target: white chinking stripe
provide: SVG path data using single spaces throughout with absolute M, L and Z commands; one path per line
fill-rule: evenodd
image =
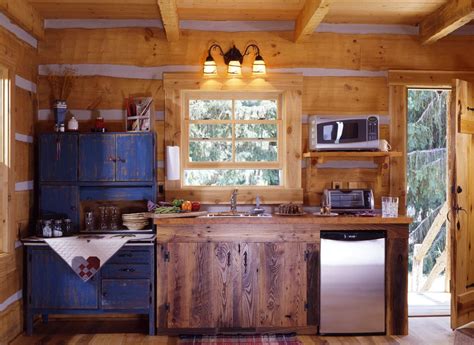
M 0 304 L 0 312 L 2 312 L 7 309 L 10 305 L 19 300 L 22 299 L 22 290 L 20 290 L 18 291 L 9 297 L 4 301 L 1 303 Z
M 21 181 L 23 182 L 19 182 L 15 183 L 15 191 L 26 191 L 33 190 L 34 186 L 34 181 Z
M 127 19 L 123 20 L 109 19 L 46 19 L 44 22 L 44 27 L 51 29 L 83 28 L 87 29 L 104 28 L 129 28 L 134 27 L 163 28 L 161 20 L 157 19 L 148 19 L 150 20 L 142 19 Z
M 32 143 L 34 142 L 34 138 L 31 136 L 18 133 L 15 133 L 15 140 L 18 141 L 26 143 Z
M 39 66 L 39 74 L 44 76 L 50 73 L 57 74 L 61 73 L 66 67 L 74 69 L 79 76 L 102 76 L 120 78 L 155 80 L 161 80 L 163 77 L 163 73 L 170 72 L 200 72 L 203 66 L 195 65 L 174 65 L 151 67 L 144 67 L 128 65 L 96 64 L 48 64 Z M 355 70 L 343 69 L 319 68 L 267 68 L 268 72 L 273 73 L 299 73 L 304 76 L 313 77 L 387 77 L 389 72 L 385 71 Z
M 95 64 L 67 64 L 63 65 L 59 64 L 50 64 L 46 65 L 39 65 L 39 75 L 57 74 L 61 74 L 66 67 L 74 69 L 79 76 L 103 76 L 121 78 L 137 79 L 156 80 L 161 80 L 163 77 L 163 73 L 170 72 L 196 72 L 201 71 L 202 67 L 200 66 L 182 65 L 174 65 L 151 67 L 142 67 L 130 65 Z
M 350 34 L 390 34 L 413 35 L 418 35 L 419 31 L 418 26 L 406 25 L 396 25 L 374 24 L 340 24 L 322 23 L 316 28 L 315 32 Z
M 180 20 L 180 29 L 201 31 L 240 32 L 277 31 L 293 31 L 295 26 L 295 21 L 211 21 L 189 20 Z M 78 28 L 92 29 L 97 28 L 149 27 L 163 28 L 161 20 L 147 20 L 135 19 L 125 20 L 103 19 L 49 19 L 45 21 L 45 28 L 55 29 Z M 418 26 L 406 25 L 362 24 L 337 24 L 323 23 L 317 27 L 316 32 L 351 34 L 395 34 L 418 35 Z
M 89 120 L 93 118 L 93 112 L 96 111 L 100 112 L 100 115 L 106 120 L 110 120 L 115 121 L 124 120 L 125 112 L 123 109 L 99 109 L 95 110 L 73 109 L 68 109 L 69 112 L 75 116 L 77 120 L 82 121 Z M 53 120 L 53 115 L 51 109 L 40 109 L 38 112 L 38 120 L 41 121 Z M 164 120 L 164 111 L 155 111 L 155 120 L 160 121 Z
M 37 48 L 37 40 L 23 29 L 17 25 L 12 22 L 9 18 L 2 13 L 0 13 L 0 26 L 1 26 L 10 32 L 23 41 L 35 48 Z
M 18 75 L 15 75 L 15 86 L 30 92 L 35 93 L 37 92 L 37 87 L 36 83 L 34 83 Z

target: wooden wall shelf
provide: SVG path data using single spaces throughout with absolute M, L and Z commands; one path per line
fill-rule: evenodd
M 326 151 L 322 152 L 307 152 L 303 154 L 303 158 L 310 158 L 313 160 L 313 164 L 320 163 L 330 160 L 372 160 L 377 163 L 381 163 L 392 157 L 402 157 L 402 152 L 392 151 L 388 152 L 376 151 L 335 151 L 333 152 Z

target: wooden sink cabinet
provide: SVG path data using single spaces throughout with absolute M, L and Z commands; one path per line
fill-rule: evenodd
M 162 334 L 201 333 L 210 334 L 229 331 L 263 332 L 268 331 L 295 331 L 302 334 L 317 334 L 319 321 L 319 266 L 320 230 L 385 230 L 387 234 L 386 257 L 386 328 L 387 334 L 407 334 L 407 270 L 408 230 L 409 218 L 394 219 L 341 217 L 331 220 L 308 216 L 300 218 L 278 217 L 262 219 L 211 219 L 207 218 L 154 220 L 157 228 L 157 331 Z

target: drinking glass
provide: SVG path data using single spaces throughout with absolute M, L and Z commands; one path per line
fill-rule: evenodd
M 110 218 L 110 229 L 113 230 L 117 230 L 119 227 L 119 211 L 118 207 L 114 206 L 111 206 L 107 208 L 110 210 L 108 210 Z
M 398 210 L 399 198 L 397 197 L 382 197 L 382 217 L 387 218 L 394 218 L 398 217 Z
M 99 207 L 99 226 L 100 230 L 107 230 L 109 226 L 108 221 L 108 208 L 104 206 L 100 206 L 102 207 Z
M 88 231 L 94 231 L 94 216 L 93 212 L 86 212 L 85 215 L 85 230 Z

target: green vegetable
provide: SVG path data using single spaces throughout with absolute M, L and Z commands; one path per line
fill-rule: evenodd
M 160 206 L 162 207 L 157 207 L 155 210 L 155 214 L 163 214 L 178 213 L 180 212 L 180 208 L 179 207 L 171 206 Z
M 180 208 L 184 201 L 183 199 L 175 199 L 176 200 L 173 200 L 172 204 L 174 205 L 172 206 L 178 207 Z

